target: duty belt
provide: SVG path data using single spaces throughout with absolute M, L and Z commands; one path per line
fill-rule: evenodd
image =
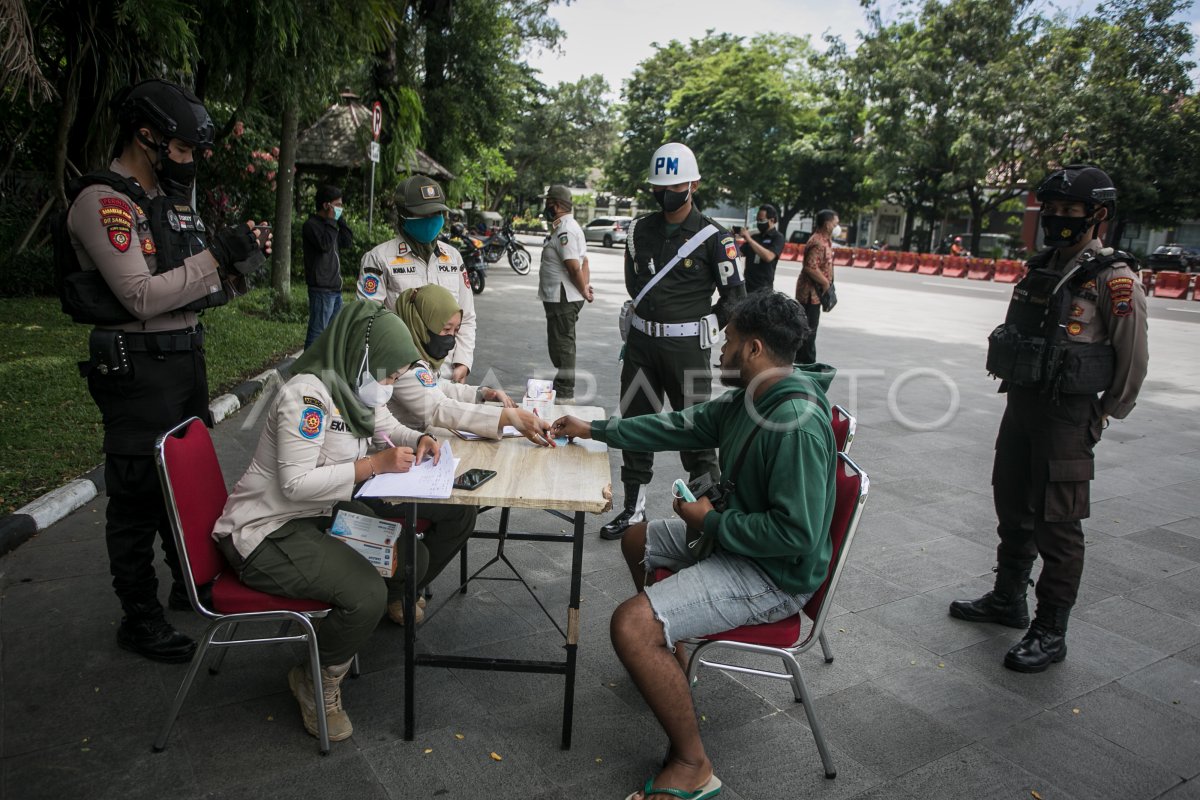
M 184 352 L 202 348 L 204 343 L 204 330 L 201 325 L 194 329 L 142 333 L 134 332 L 123 332 L 122 336 L 125 341 L 126 349 L 131 352 L 163 353 Z
M 671 323 L 665 323 L 655 322 L 643 319 L 635 313 L 631 313 L 631 324 L 633 328 L 649 336 L 658 338 L 662 337 L 671 338 L 696 336 L 700 334 L 701 322 Z

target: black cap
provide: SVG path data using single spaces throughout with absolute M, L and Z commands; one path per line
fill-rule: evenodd
M 1040 203 L 1050 199 L 1063 199 L 1082 202 L 1092 207 L 1100 205 L 1115 209 L 1116 189 L 1110 177 L 1097 167 L 1083 164 L 1076 164 L 1067 166 L 1051 174 L 1037 189 L 1036 197 Z
M 212 149 L 214 134 L 214 126 L 206 109 L 199 99 L 189 90 L 181 86 L 162 79 L 151 79 L 126 88 L 117 93 L 112 102 L 122 126 L 134 127 L 143 124 L 155 129 L 169 139 L 176 139 L 196 147 Z

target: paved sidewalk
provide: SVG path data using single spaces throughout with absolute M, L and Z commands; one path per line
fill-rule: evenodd
M 989 589 L 995 542 L 989 483 L 992 445 L 1004 401 L 982 369 L 985 335 L 1003 316 L 1006 286 L 842 269 L 837 310 L 821 320 L 818 355 L 841 369 L 832 396 L 860 418 L 852 455 L 871 477 L 871 497 L 827 629 L 837 660 L 828 665 L 811 653 L 805 671 L 838 767 L 837 780 L 826 780 L 803 714 L 784 683 L 704 671 L 695 694 L 705 740 L 728 798 L 955 798 L 1200 799 L 1200 434 L 1194 423 L 1200 390 L 1200 303 L 1152 300 L 1151 376 L 1131 418 L 1113 423 L 1099 446 L 1082 594 L 1071 623 L 1068 660 L 1040 676 L 1003 670 L 1000 659 L 1020 632 L 951 620 L 946 603 Z M 164 754 L 149 749 L 186 668 L 149 663 L 114 646 L 119 607 L 108 586 L 101 497 L 0 559 L 0 796 L 7 798 L 545 798 L 624 798 L 654 770 L 666 743 L 611 650 L 606 633 L 610 612 L 632 592 L 616 544 L 587 536 L 574 748 L 558 750 L 561 678 L 432 669 L 419 673 L 416 742 L 402 741 L 402 630 L 384 619 L 362 656 L 363 675 L 343 692 L 356 734 L 322 759 L 304 730 L 284 675 L 299 653 L 287 647 L 234 650 L 219 676 L 200 674 Z M 491 582 L 474 586 L 419 632 L 429 648 L 478 655 L 555 657 L 553 629 L 517 585 Z M 512 391 L 549 365 L 535 275 L 517 276 L 500 263 L 480 298 L 479 367 Z M 614 320 L 624 296 L 618 250 L 591 254 L 598 300 L 580 316 L 580 366 L 596 373 L 597 405 L 616 406 L 619 343 Z M 555 609 L 567 604 L 568 547 L 512 542 L 507 551 Z M 233 483 L 249 461 L 261 424 L 251 407 L 213 431 L 227 480 Z M 657 517 L 669 514 L 669 483 L 683 473 L 676 455 L 659 455 L 649 510 Z M 514 511 L 514 525 L 541 529 L 565 527 L 550 515 Z M 168 612 L 175 624 L 197 636 L 203 627 L 195 615 Z M 776 285 L 790 287 L 797 268 L 783 264 Z M 440 601 L 454 576 L 445 574 L 435 587 Z M 611 458 L 619 503 L 619 452 Z M 489 543 L 472 544 L 476 564 Z

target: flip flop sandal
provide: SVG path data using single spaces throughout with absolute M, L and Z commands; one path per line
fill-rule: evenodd
M 701 787 L 693 791 L 689 791 L 673 788 L 653 788 L 654 776 L 648 778 L 641 792 L 646 800 L 656 795 L 679 798 L 683 800 L 707 800 L 720 794 L 722 787 L 722 782 L 714 775 Z M 633 800 L 639 792 L 635 791 L 626 797 L 625 800 Z

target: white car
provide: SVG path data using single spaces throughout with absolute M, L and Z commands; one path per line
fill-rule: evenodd
M 628 216 L 607 216 L 605 217 L 598 217 L 590 222 L 583 228 L 585 235 L 585 240 L 589 242 L 599 242 L 608 247 L 625 243 L 628 230 L 632 217 Z

